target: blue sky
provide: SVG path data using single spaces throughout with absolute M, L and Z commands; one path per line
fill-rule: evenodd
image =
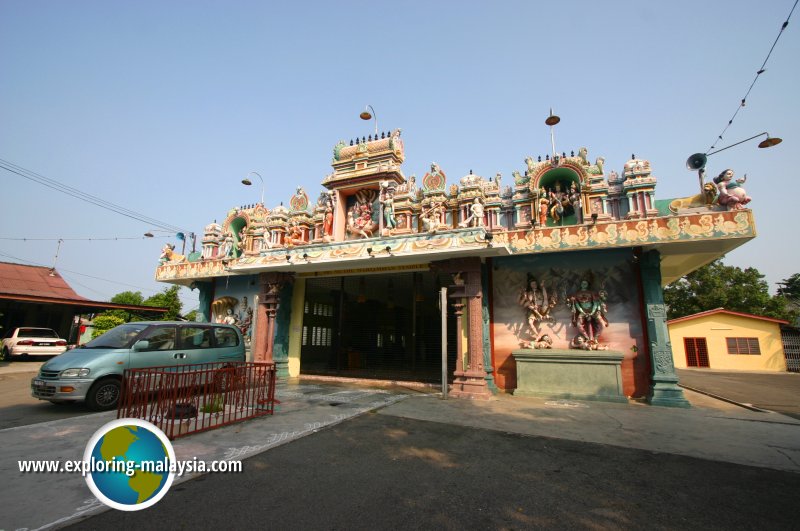
M 662 199 L 696 194 L 697 176 L 684 167 L 689 154 L 706 151 L 731 117 L 792 8 L 793 0 L 644 3 L 631 1 L 542 3 L 523 1 L 348 2 L 54 1 L 0 1 L 0 158 L 148 216 L 196 232 L 235 206 L 259 201 L 260 189 L 239 183 L 252 170 L 264 177 L 268 207 L 287 202 L 298 184 L 315 197 L 329 171 L 333 144 L 372 132 L 374 125 L 357 118 L 367 103 L 375 107 L 380 131 L 402 128 L 406 151 L 405 174 L 421 176 L 435 160 L 454 183 L 471 170 L 486 177 L 524 169 L 523 158 L 548 153 L 550 138 L 544 120 L 551 106 L 562 119 L 556 130 L 556 149 L 569 152 L 586 145 L 591 160 L 603 155 L 607 169 L 619 172 L 631 154 L 650 160 L 659 182 L 655 195 Z M 168 239 L 140 239 L 151 226 L 87 204 L 1 169 L 0 260 L 53 265 L 56 241 L 16 241 L 7 238 L 139 238 L 126 240 L 64 241 L 59 253 L 57 268 L 81 295 L 101 301 L 129 288 L 150 295 L 165 286 L 152 280 L 160 249 Z M 800 270 L 792 217 L 798 205 L 792 179 L 800 144 L 800 108 L 796 101 L 800 40 L 795 13 L 746 103 L 718 148 L 764 131 L 783 138 L 783 145 L 760 151 L 755 140 L 709 158 L 709 176 L 729 167 L 747 178 L 759 236 L 727 257 L 727 264 L 757 267 L 772 284 Z M 183 291 L 186 310 L 197 306 L 197 292 Z

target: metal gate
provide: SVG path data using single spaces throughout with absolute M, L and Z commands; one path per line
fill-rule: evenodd
M 684 338 L 684 345 L 688 367 L 699 367 L 708 368 L 709 364 L 707 344 L 705 337 L 697 338 L 688 338 Z
M 441 321 L 438 303 L 438 289 L 450 277 L 427 272 L 342 277 L 314 278 L 306 280 L 300 363 L 302 374 L 331 375 L 373 379 L 424 381 L 438 381 L 441 377 Z M 448 374 L 452 374 L 455 367 L 455 320 L 451 317 L 448 321 Z
M 787 365 L 787 370 L 791 372 L 800 372 L 800 330 L 793 327 L 781 327 L 781 337 Z

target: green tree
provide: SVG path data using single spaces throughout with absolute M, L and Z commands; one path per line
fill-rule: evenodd
M 144 298 L 141 292 L 124 291 L 115 295 L 109 301 L 113 303 L 129 305 L 136 305 L 140 306 L 144 304 Z M 143 320 L 143 317 L 135 311 L 118 309 L 119 310 L 108 310 L 101 315 L 110 315 L 121 319 L 125 322 Z
M 95 338 L 109 330 L 126 322 L 123 318 L 113 315 L 109 315 L 109 311 L 96 315 L 93 319 L 94 330 L 92 332 L 92 338 Z
M 795 273 L 787 279 L 777 283 L 779 287 L 777 290 L 778 295 L 783 296 L 796 305 L 800 305 L 800 273 Z
M 179 293 L 181 286 L 175 285 L 166 288 L 161 292 L 154 295 L 146 299 L 143 303 L 144 305 L 170 308 L 162 318 L 162 320 L 176 320 L 180 314 L 182 309 L 182 304 L 179 298 Z
M 124 291 L 115 295 L 111 298 L 110 302 L 121 304 L 134 305 L 143 305 L 144 298 L 141 292 Z
M 793 322 L 796 326 L 800 324 L 800 273 L 795 273 L 787 279 L 777 283 L 778 287 L 777 292 L 778 295 L 786 300 L 788 308 L 794 313 L 794 320 Z
M 787 301 L 783 296 L 770 296 L 768 283 L 764 279 L 764 275 L 752 267 L 742 269 L 738 267 L 724 265 L 721 260 L 717 260 L 688 274 L 664 289 L 665 301 L 669 308 L 668 315 L 670 319 L 719 308 L 781 319 L 793 320 L 794 312 L 788 308 Z

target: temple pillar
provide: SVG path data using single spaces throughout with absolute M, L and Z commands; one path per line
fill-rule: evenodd
M 281 289 L 292 280 L 292 275 L 284 273 L 263 273 L 258 276 L 261 287 L 259 297 L 257 325 L 253 347 L 253 360 L 259 362 L 274 362 L 274 355 L 276 324 L 276 318 L 281 298 Z
M 452 299 L 457 321 L 457 362 L 450 394 L 456 398 L 488 399 L 493 395 L 486 378 L 487 373 L 484 357 L 484 337 L 482 275 L 480 258 L 451 259 L 441 264 L 440 268 L 453 274 L 453 284 L 448 287 L 448 298 Z M 466 306 L 467 325 L 467 351 L 464 355 L 460 328 L 463 324 L 463 310 Z
M 485 296 L 481 297 L 481 307 L 483 343 L 482 347 L 483 351 L 484 369 L 486 382 L 489 389 L 493 394 L 497 393 L 498 389 L 494 381 L 494 370 L 491 357 L 492 352 L 491 345 L 491 327 L 489 307 L 489 277 L 491 266 L 490 258 L 488 264 L 482 264 L 481 276 L 483 292 Z
M 214 287 L 212 282 L 195 282 L 194 285 L 199 291 L 199 299 L 198 316 L 203 316 L 197 320 L 201 322 L 211 322 L 212 313 L 211 312 L 211 305 L 213 297 Z
M 263 303 L 263 286 L 262 288 L 262 294 L 259 295 L 259 303 L 256 309 L 255 328 L 252 334 L 252 345 L 253 361 L 259 362 L 266 361 L 268 325 L 267 312 L 267 305 Z M 263 274 L 259 276 L 265 276 Z
M 647 399 L 650 404 L 655 405 L 674 407 L 690 407 L 689 403 L 684 396 L 681 388 L 677 385 L 678 379 L 674 369 L 673 358 L 666 319 L 667 314 L 661 285 L 660 254 L 656 249 L 639 254 L 639 264 L 642 286 L 642 293 L 646 316 L 646 333 L 651 365 L 651 383 Z
M 276 366 L 276 376 L 279 378 L 289 378 L 289 333 L 293 307 L 294 282 L 284 282 L 280 289 L 279 296 L 280 305 L 278 303 L 277 312 L 275 318 L 273 353 L 273 360 Z

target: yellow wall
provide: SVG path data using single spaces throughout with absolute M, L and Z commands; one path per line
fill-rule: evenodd
M 297 377 L 300 373 L 300 358 L 302 335 L 302 325 L 304 314 L 305 286 L 305 279 L 299 278 L 294 281 L 292 300 L 292 314 L 290 320 L 289 349 L 288 356 L 288 369 L 290 377 Z
M 675 368 L 687 368 L 687 360 L 684 348 L 684 337 L 706 338 L 710 369 L 720 369 L 766 371 L 786 371 L 787 367 L 781 340 L 780 328 L 777 323 L 739 316 L 719 313 L 675 323 L 669 324 L 669 331 Z M 728 354 L 726 341 L 727 337 L 748 338 L 758 337 L 761 355 Z

